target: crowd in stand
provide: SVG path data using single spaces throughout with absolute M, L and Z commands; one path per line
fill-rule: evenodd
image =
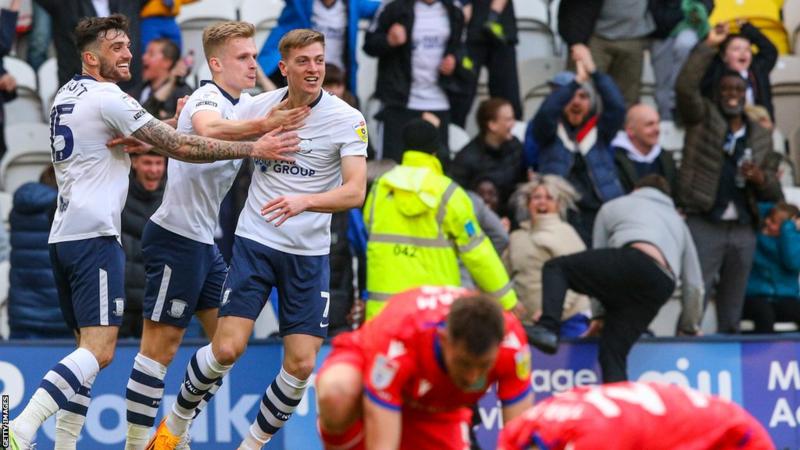
M 696 247 L 706 304 L 715 300 L 719 333 L 738 333 L 742 317 L 753 320 L 757 332 L 772 332 L 775 322 L 800 322 L 800 213 L 783 200 L 778 172 L 784 155 L 773 150 L 772 129 L 775 118 L 769 76 L 778 58 L 778 48 L 757 28 L 744 20 L 709 25 L 713 0 L 560 0 L 557 31 L 569 50 L 563 70 L 549 81 L 550 93 L 532 117 L 523 117 L 516 49 L 520 44 L 512 0 L 388 0 L 289 0 L 259 54 L 262 89 L 286 84 L 278 69 L 277 41 L 291 29 L 309 27 L 326 33 L 327 89 L 356 107 L 358 20 L 371 19 L 362 50 L 377 61 L 376 97 L 381 131 L 372 130 L 370 182 L 378 180 L 395 165 L 406 166 L 410 159 L 434 155 L 438 162 L 426 162 L 465 189 L 480 228 L 489 236 L 532 325 L 542 315 L 543 269 L 549 260 L 612 244 L 592 242 L 604 204 L 635 191 L 641 179 L 651 175 L 663 176 L 670 202 L 685 220 Z M 79 72 L 80 64 L 70 33 L 80 17 L 120 12 L 131 18 L 132 81 L 122 87 L 156 117 L 172 118 L 179 109 L 179 99 L 193 90 L 185 81 L 194 63 L 192 54 L 184 55 L 175 18 L 185 0 L 89 1 L 34 0 L 33 28 L 28 37 L 28 61 L 36 68 L 53 42 L 61 85 Z M 48 272 L 47 233 L 57 199 L 52 170 L 47 170 L 38 183 L 28 183 L 15 192 L 10 221 L 11 263 L 9 311 L 12 338 L 70 336 L 60 321 L 52 274 Z M 358 326 L 367 294 L 369 266 L 369 203 L 364 210 L 335 213 L 332 226 L 331 333 Z M 135 337 L 141 334 L 141 301 L 144 283 L 140 241 L 143 225 L 161 203 L 168 161 L 156 153 L 134 156 L 128 200 L 122 218 L 122 241 L 127 257 L 126 286 L 127 308 L 121 336 Z M 222 206 L 217 235 L 221 252 L 229 257 L 231 237 L 253 165 L 245 164 Z M 595 331 L 589 296 L 569 290 L 561 316 L 561 336 L 578 337 Z M 661 121 L 674 121 L 686 130 L 680 158 L 659 145 Z M 655 107 L 640 102 L 642 70 L 647 50 L 655 73 Z M 464 125 L 474 119 L 480 132 L 462 148 L 449 148 L 449 124 Z M 490 97 L 478 103 L 473 119 L 469 114 L 477 94 L 479 72 L 486 67 Z M 13 85 L 0 66 L 0 100 L 12 99 Z M 675 327 L 683 334 L 698 334 L 701 315 Z M 666 270 L 680 271 L 669 257 L 683 249 L 659 248 Z M 467 262 L 461 276 L 464 284 L 482 286 Z M 528 120 L 524 143 L 511 132 L 520 119 Z M 5 9 L 0 19 L 0 37 L 8 28 Z

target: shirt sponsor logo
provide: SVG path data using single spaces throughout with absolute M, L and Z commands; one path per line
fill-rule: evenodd
M 203 106 L 210 106 L 214 108 L 218 108 L 219 106 L 217 102 L 211 101 L 205 100 L 207 101 L 200 101 L 196 103 L 196 107 Z
M 362 142 L 367 143 L 368 141 L 368 133 L 365 121 L 361 120 L 358 124 L 353 125 L 353 127 L 356 133 L 361 140 Z
M 140 110 L 134 114 L 133 119 L 136 120 L 137 120 L 144 116 L 144 115 L 148 113 L 143 109 Z
M 398 363 L 392 360 L 383 355 L 377 355 L 370 374 L 370 379 L 373 386 L 377 389 L 382 390 L 387 388 L 393 381 L 398 371 Z

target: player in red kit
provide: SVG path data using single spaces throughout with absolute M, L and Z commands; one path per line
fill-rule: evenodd
M 764 427 L 735 403 L 703 394 L 685 387 L 669 384 L 621 382 L 599 386 L 582 387 L 548 398 L 506 425 L 499 438 L 498 450 L 607 450 L 675 450 L 771 450 L 775 448 Z
M 455 288 L 423 287 L 393 296 L 383 311 L 359 330 L 338 336 L 332 342 L 333 349 L 323 365 L 317 378 L 317 393 L 319 401 L 319 428 L 326 449 L 412 449 L 463 450 L 469 448 L 470 405 L 476 403 L 489 387 L 497 382 L 497 394 L 502 403 L 504 420 L 512 420 L 532 405 L 530 374 L 530 351 L 521 324 L 513 315 L 503 312 L 496 299 Z

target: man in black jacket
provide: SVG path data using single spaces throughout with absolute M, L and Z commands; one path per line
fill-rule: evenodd
M 164 192 L 164 183 L 166 171 L 166 158 L 159 154 L 153 152 L 133 156 L 127 200 L 122 213 L 122 243 L 126 257 L 125 284 L 126 305 L 119 337 L 141 337 L 142 329 L 142 311 L 145 283 L 145 273 L 141 247 L 141 238 L 144 226 L 150 217 L 160 206 Z
M 450 120 L 451 94 L 464 94 L 457 76 L 470 70 L 464 69 L 463 46 L 461 42 L 464 21 L 462 11 L 450 0 L 396 0 L 384 5 L 378 13 L 365 38 L 364 50 L 367 54 L 379 58 L 376 96 L 382 103 L 383 109 L 376 117 L 384 123 L 383 156 L 401 163 L 403 149 L 402 130 L 409 121 L 422 116 L 423 112 L 433 112 L 440 120 L 441 158 L 447 159 L 447 131 Z
M 115 13 L 121 14 L 127 17 L 130 26 L 128 34 L 131 44 L 132 63 L 130 68 L 131 80 L 119 83 L 119 87 L 126 92 L 141 81 L 141 54 L 139 32 L 140 9 L 148 0 L 33 0 L 43 7 L 52 18 L 52 34 L 57 58 L 59 86 L 66 84 L 75 75 L 81 73 L 81 62 L 73 32 L 81 18 L 104 16 Z M 97 6 L 106 7 L 99 11 Z

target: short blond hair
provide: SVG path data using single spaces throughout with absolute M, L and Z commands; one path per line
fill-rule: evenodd
M 309 29 L 295 29 L 285 34 L 280 40 L 278 45 L 279 51 L 283 60 L 287 59 L 290 50 L 298 48 L 304 48 L 317 42 L 325 46 L 325 39 L 322 33 Z
M 231 39 L 238 38 L 253 38 L 255 34 L 255 28 L 253 24 L 241 21 L 225 21 L 206 27 L 203 32 L 203 49 L 207 59 L 213 56 L 217 56 L 216 51 Z

